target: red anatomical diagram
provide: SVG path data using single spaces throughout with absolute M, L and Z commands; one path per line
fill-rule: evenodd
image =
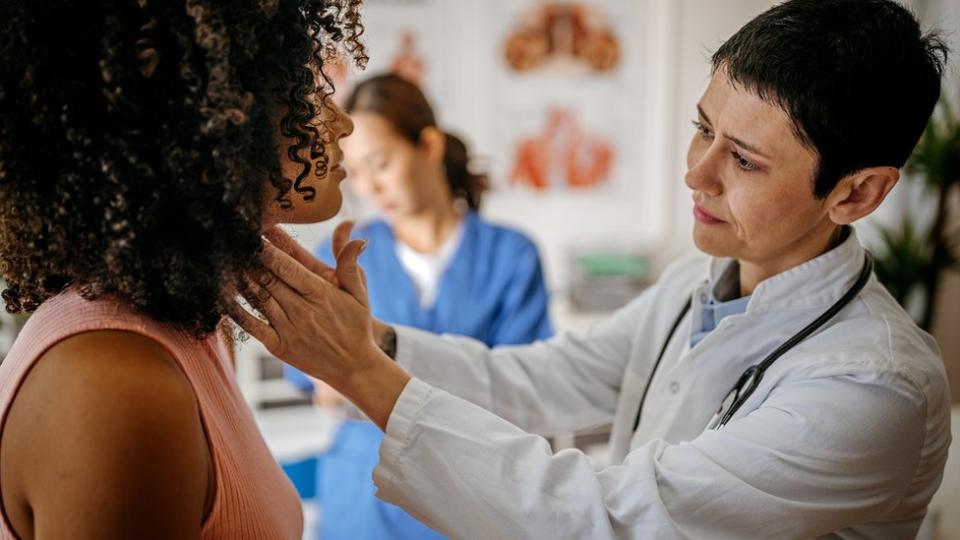
M 543 5 L 528 13 L 505 40 L 504 53 L 507 64 L 516 71 L 525 72 L 541 67 L 548 60 L 556 58 L 567 58 L 583 64 L 595 71 L 602 72 L 611 70 L 618 65 L 620 54 L 620 46 L 611 28 L 595 10 L 580 3 L 564 2 L 552 2 Z
M 417 49 L 417 41 L 414 33 L 408 31 L 402 35 L 399 47 L 391 62 L 391 71 L 409 81 L 419 86 L 422 84 L 425 70 L 425 63 L 421 55 Z
M 518 144 L 514 167 L 510 177 L 510 183 L 527 185 L 541 192 L 562 186 L 575 189 L 592 188 L 608 180 L 614 159 L 614 152 L 611 144 L 599 136 L 589 133 L 582 128 L 572 112 L 564 108 L 553 108 L 548 112 L 546 124 L 540 134 L 523 139 Z

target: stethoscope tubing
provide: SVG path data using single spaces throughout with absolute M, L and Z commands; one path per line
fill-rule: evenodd
M 708 425 L 706 429 L 719 429 L 727 424 L 758 387 L 767 369 L 779 358 L 812 334 L 823 327 L 858 295 L 866 285 L 873 272 L 874 260 L 869 251 L 865 251 L 865 260 L 857 279 L 844 295 L 813 321 L 781 344 L 760 362 L 747 368 L 724 399 L 720 409 Z M 639 425 L 645 401 L 654 377 L 666 351 L 677 329 L 690 310 L 692 299 L 688 298 L 674 322 L 661 348 L 641 397 L 632 432 L 636 432 Z M 724 407 L 731 394 L 735 397 L 728 407 Z

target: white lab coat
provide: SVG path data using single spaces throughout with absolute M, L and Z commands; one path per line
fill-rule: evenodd
M 473 340 L 398 328 L 398 361 L 414 375 L 391 413 L 374 478 L 380 497 L 402 507 L 441 532 L 457 538 L 484 539 L 541 538 L 913 538 L 940 481 L 950 439 L 948 386 L 934 339 L 917 328 L 875 278 L 830 324 L 775 361 L 757 390 L 723 430 L 704 430 L 723 398 L 748 366 L 755 364 L 847 292 L 861 270 L 865 254 L 853 232 L 838 248 L 757 285 L 745 314 L 729 316 L 692 350 L 688 345 L 692 324 L 709 276 L 718 276 L 730 260 L 691 258 L 668 267 L 658 283 L 612 317 L 583 333 L 571 333 L 528 346 L 489 349 Z M 584 454 L 573 449 L 553 453 L 541 435 L 578 431 L 613 421 L 610 465 L 596 470 Z M 695 294 L 692 311 L 681 323 L 652 382 L 638 431 L 631 433 L 637 407 L 666 334 L 689 295 Z

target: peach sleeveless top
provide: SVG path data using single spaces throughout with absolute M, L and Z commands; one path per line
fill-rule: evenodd
M 0 422 L 5 421 L 8 411 L 25 376 L 40 356 L 58 342 L 79 333 L 101 330 L 122 330 L 144 335 L 163 345 L 175 360 L 193 388 L 208 441 L 215 475 L 214 502 L 202 529 L 201 537 L 206 540 L 300 540 L 304 523 L 298 495 L 270 453 L 237 386 L 227 351 L 219 332 L 200 342 L 169 325 L 157 322 L 108 297 L 86 302 L 76 291 L 68 290 L 42 304 L 26 324 L 0 368 Z M 12 540 L 16 537 L 4 512 L 0 526 L 0 540 Z

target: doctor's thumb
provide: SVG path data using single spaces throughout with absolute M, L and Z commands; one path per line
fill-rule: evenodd
M 363 272 L 358 262 L 358 257 L 366 248 L 367 240 L 354 240 L 347 243 L 340 251 L 337 257 L 336 275 L 341 288 L 350 294 L 362 304 L 368 306 L 366 287 Z

